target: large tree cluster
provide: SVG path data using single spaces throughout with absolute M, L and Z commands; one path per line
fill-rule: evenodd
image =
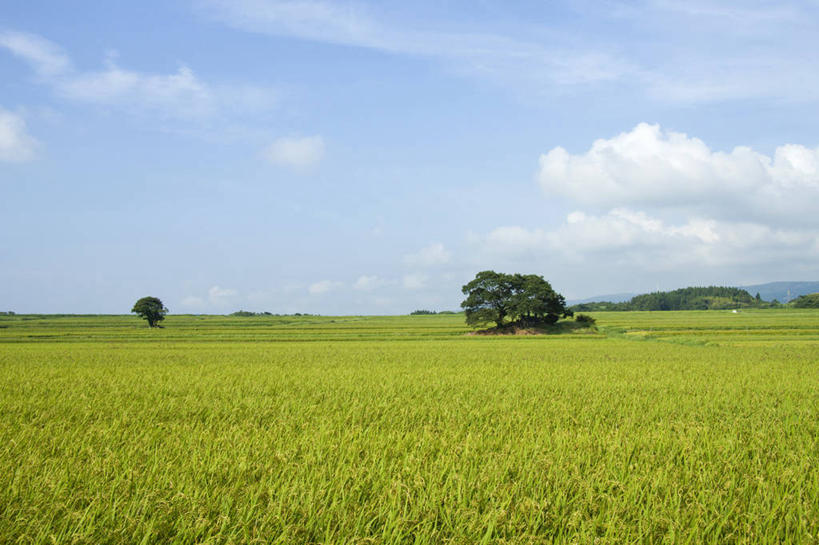
M 792 304 L 795 308 L 819 308 L 819 293 L 812 293 L 814 294 L 803 295 L 793 301 Z
M 566 308 L 564 297 L 553 290 L 550 284 L 543 277 L 536 275 L 508 274 L 491 271 L 483 271 L 461 289 L 467 298 L 460 305 L 465 311 L 467 323 L 472 326 L 479 326 L 493 322 L 499 327 L 512 323 L 526 327 L 554 323 L 561 317 L 571 316 L 571 312 Z

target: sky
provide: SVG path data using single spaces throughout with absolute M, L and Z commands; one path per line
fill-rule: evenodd
M 140 2 L 27 2 L 0 1 L 0 310 L 51 313 L 127 313 L 138 297 L 159 296 L 172 313 L 226 313 L 241 309 L 276 313 L 401 314 L 417 309 L 455 310 L 463 299 L 460 288 L 480 270 L 540 274 L 568 298 L 703 285 L 746 285 L 773 280 L 819 280 L 819 1 L 514 1 L 144 0 Z

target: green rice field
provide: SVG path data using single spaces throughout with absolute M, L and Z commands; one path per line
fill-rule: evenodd
M 270 317 L 170 316 L 154 331 L 134 316 L 0 316 L 0 544 L 236 543 L 420 544 L 541 543 L 819 543 L 819 312 L 812 310 L 633 312 L 593 313 L 599 329 L 538 336 L 469 336 L 462 315 L 383 317 Z

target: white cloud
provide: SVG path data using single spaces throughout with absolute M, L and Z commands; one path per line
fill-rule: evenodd
M 4 47 L 17 56 L 30 63 L 39 76 L 48 77 L 59 75 L 71 70 L 71 63 L 69 58 L 58 46 L 39 36 L 15 31 L 0 32 L 0 47 Z
M 217 103 L 217 99 L 212 89 L 198 78 L 189 67 L 181 66 L 174 74 L 147 74 L 123 69 L 110 62 L 105 70 L 78 74 L 57 84 L 58 90 L 62 95 L 72 99 L 99 104 L 126 104 L 169 113 L 173 113 L 173 117 L 204 117 L 214 114 Z
M 819 198 L 819 150 L 795 144 L 780 145 L 770 157 L 746 147 L 737 147 L 729 152 L 713 151 L 702 140 L 642 123 L 630 131 L 608 139 L 596 140 L 589 150 L 576 156 L 559 147 L 540 157 L 539 182 L 547 194 L 564 196 L 574 209 L 557 227 L 500 226 L 472 239 L 474 267 L 531 269 L 556 272 L 563 284 L 591 283 L 599 287 L 583 290 L 618 291 L 646 288 L 646 280 L 686 285 L 697 282 L 735 283 L 743 279 L 758 281 L 815 275 L 819 268 L 819 217 L 814 210 Z
M 417 273 L 413 274 L 408 274 L 403 276 L 402 281 L 402 285 L 404 289 L 413 290 L 417 290 L 425 288 L 427 283 L 429 279 L 428 275 Z
M 326 293 L 332 290 L 336 289 L 342 285 L 340 282 L 328 280 L 323 280 L 311 284 L 308 288 L 308 292 L 312 295 L 318 295 Z
M 452 254 L 447 250 L 442 243 L 433 243 L 415 253 L 404 256 L 404 262 L 409 265 L 414 266 L 427 267 L 449 263 Z
M 217 285 L 213 285 L 208 291 L 208 296 L 210 301 L 217 304 L 222 303 L 229 303 L 240 294 L 237 290 L 229 288 L 223 288 Z
M 38 145 L 37 141 L 27 133 L 25 120 L 21 117 L 0 107 L 0 161 L 13 162 L 23 162 L 33 159 Z
M 321 42 L 368 48 L 392 53 L 426 57 L 440 60 L 452 66 L 456 71 L 496 79 L 507 83 L 523 79 L 544 89 L 553 84 L 572 85 L 616 79 L 633 70 L 628 64 L 604 51 L 584 51 L 578 44 L 569 47 L 557 40 L 548 45 L 524 41 L 501 35 L 478 32 L 459 32 L 435 31 L 410 27 L 405 20 L 391 22 L 386 18 L 376 16 L 372 11 L 350 2 L 311 0 L 199 0 L 204 12 L 232 27 L 263 34 L 291 36 Z
M 768 98 L 816 102 L 815 88 L 819 85 L 819 61 L 815 54 L 818 10 L 812 1 L 782 6 L 766 2 L 724 7 L 710 2 L 679 2 L 666 0 L 587 2 L 569 2 L 574 18 L 557 17 L 554 24 L 537 24 L 538 32 L 531 32 L 532 26 L 524 22 L 501 33 L 486 30 L 487 24 L 476 23 L 470 28 L 467 18 L 447 30 L 436 17 L 436 27 L 413 22 L 387 3 L 366 4 L 351 1 L 293 0 L 198 0 L 202 12 L 226 24 L 245 31 L 374 49 L 388 53 L 427 58 L 444 64 L 455 72 L 490 79 L 518 92 L 539 94 L 560 92 L 560 87 L 615 83 L 610 90 L 637 89 L 656 101 L 693 103 Z M 599 27 L 627 29 L 628 37 L 593 30 Z M 504 28 L 514 23 L 516 7 L 505 9 Z M 531 10 L 536 14 L 553 10 L 544 8 Z M 568 6 L 552 8 L 557 13 Z
M 819 150 L 791 144 L 778 147 L 771 158 L 742 145 L 729 152 L 712 151 L 702 140 L 672 131 L 662 131 L 659 126 L 641 123 L 632 130 L 609 139 L 596 140 L 587 152 L 575 156 L 558 146 L 540 157 L 539 182 L 546 193 L 565 196 L 578 203 L 603 207 L 678 207 L 727 218 L 747 215 L 755 217 L 777 216 L 819 223 L 819 215 L 809 211 L 819 199 Z
M 643 212 L 624 209 L 616 209 L 601 215 L 590 215 L 580 212 L 569 214 L 565 222 L 554 230 L 528 229 L 517 226 L 500 227 L 489 232 L 479 243 L 489 255 L 531 259 L 552 264 L 595 263 L 607 267 L 650 270 L 665 270 L 681 267 L 692 269 L 711 267 L 737 267 L 764 264 L 774 266 L 786 261 L 812 261 L 818 265 L 819 229 L 811 228 L 796 229 L 778 228 L 757 223 L 725 221 L 694 217 L 679 223 L 669 222 Z
M 361 275 L 356 281 L 353 285 L 353 289 L 360 291 L 370 291 L 378 288 L 384 285 L 385 281 L 379 277 L 374 275 L 369 276 L 365 275 Z
M 182 65 L 174 72 L 166 74 L 135 71 L 120 67 L 115 61 L 116 55 L 109 55 L 102 70 L 92 71 L 80 71 L 75 69 L 68 55 L 57 45 L 37 35 L 9 31 L 0 33 L 0 48 L 4 48 L 29 63 L 37 75 L 59 95 L 68 99 L 93 104 L 122 108 L 129 112 L 147 112 L 178 119 L 205 119 L 228 113 L 232 114 L 253 113 L 270 108 L 275 103 L 276 94 L 270 90 L 251 86 L 222 86 L 209 84 L 199 78 L 190 67 Z
M 311 167 L 319 163 L 323 157 L 325 145 L 321 136 L 312 136 L 310 137 L 284 137 L 276 139 L 270 146 L 263 151 L 263 157 L 275 165 L 284 166 L 301 169 Z

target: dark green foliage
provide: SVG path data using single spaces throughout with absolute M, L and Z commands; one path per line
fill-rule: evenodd
M 429 310 L 425 310 L 421 309 L 423 310 L 416 310 L 410 313 L 410 315 L 434 315 L 437 313 L 434 311 Z
M 269 312 L 256 312 L 241 310 L 229 314 L 229 316 L 240 317 L 248 317 L 269 316 L 274 316 Z
M 813 293 L 815 294 L 804 295 L 799 297 L 792 302 L 791 301 L 791 305 L 796 308 L 819 308 L 819 293 Z
M 506 274 L 493 271 L 482 271 L 476 275 L 475 279 L 463 286 L 462 291 L 467 297 L 461 305 L 465 311 L 467 323 L 472 326 L 478 326 L 494 322 L 498 327 L 502 327 L 508 318 L 510 322 L 526 327 L 544 324 L 553 324 L 562 316 L 568 315 L 563 296 L 555 292 L 549 283 L 540 276 L 534 275 Z
M 604 302 L 585 303 L 572 306 L 573 311 L 635 311 L 696 310 L 705 310 L 751 308 L 769 308 L 779 305 L 775 302 L 768 303 L 758 298 L 752 297 L 746 290 L 738 288 L 710 286 L 712 287 L 689 287 L 667 292 L 656 292 L 635 296 L 629 301 L 620 303 Z
M 131 311 L 147 321 L 150 328 L 151 327 L 157 327 L 159 322 L 163 320 L 168 311 L 160 299 L 148 296 L 150 297 L 143 297 L 137 301 Z
M 698 310 L 738 308 L 751 305 L 755 302 L 748 292 L 742 289 L 729 287 L 715 287 L 692 287 L 680 289 L 669 292 L 660 292 L 641 295 L 635 297 L 629 302 L 633 310 Z
M 582 303 L 576 304 L 570 307 L 571 310 L 575 312 L 609 311 L 625 311 L 628 304 L 627 302 L 618 303 L 607 301 L 595 301 L 597 302 Z
M 462 287 L 462 291 L 467 297 L 460 306 L 465 310 L 467 324 L 474 326 L 494 322 L 499 326 L 502 326 L 511 306 L 512 288 L 508 275 L 491 271 L 483 271 L 478 273 L 474 279 Z
M 595 325 L 596 321 L 594 317 L 584 314 L 578 314 L 574 317 L 576 322 L 590 326 Z

